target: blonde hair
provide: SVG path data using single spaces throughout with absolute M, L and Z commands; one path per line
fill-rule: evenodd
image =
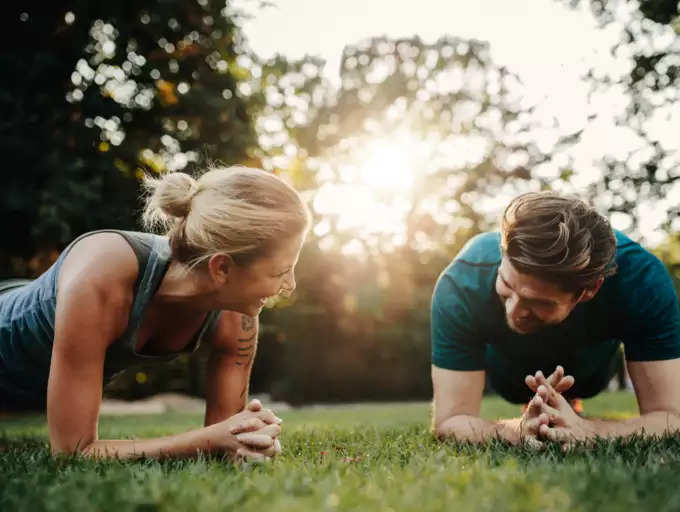
M 192 269 L 216 254 L 230 254 L 237 264 L 245 265 L 270 251 L 280 241 L 307 231 L 310 223 L 310 213 L 297 192 L 293 188 L 271 173 L 258 169 L 234 166 L 214 168 L 196 178 L 181 172 L 170 172 L 156 179 L 147 177 L 145 184 L 148 194 L 143 220 L 147 229 L 162 228 L 168 236 L 174 259 Z
M 564 290 L 577 292 L 594 285 L 600 277 L 606 277 L 617 272 L 614 260 L 616 249 L 616 240 L 608 220 L 583 201 L 574 197 L 563 197 L 550 192 L 520 194 L 509 204 L 501 218 L 501 246 L 504 255 L 519 272 L 535 275 L 560 285 Z

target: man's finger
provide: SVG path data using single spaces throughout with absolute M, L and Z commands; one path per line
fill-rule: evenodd
M 566 422 L 563 417 L 559 410 L 556 409 L 544 402 L 542 406 L 540 416 L 538 417 L 545 416 L 548 420 L 542 423 L 548 424 L 552 426 L 565 426 Z
M 554 387 L 555 391 L 562 393 L 570 389 L 574 385 L 575 381 L 574 376 L 569 375 L 562 377 L 562 378 Z
M 549 376 L 547 380 L 549 384 L 553 387 L 557 387 L 556 386 L 561 380 L 564 375 L 564 368 L 560 365 L 559 364 L 550 376 Z
M 540 413 L 543 402 L 540 397 L 536 395 L 528 402 L 523 414 L 523 418 L 538 416 Z
M 563 428 L 559 427 L 549 427 L 546 425 L 541 425 L 539 428 L 539 437 L 555 442 L 563 443 L 574 442 L 574 436 L 567 430 Z
M 562 395 L 558 393 L 546 382 L 540 385 L 537 391 L 537 395 L 542 397 L 542 399 L 550 405 L 558 409 L 560 409 L 566 404 L 568 407 L 568 403 Z
M 535 393 L 537 391 L 538 385 L 534 376 L 532 375 L 527 375 L 525 378 L 525 382 L 528 387 Z
M 523 439 L 523 443 L 528 447 L 532 449 L 538 450 L 542 450 L 544 447 L 543 443 L 539 441 L 536 437 L 532 436 L 528 436 Z
M 524 420 L 522 426 L 522 433 L 532 435 L 534 436 L 538 434 L 539 429 L 540 425 L 549 423 L 549 417 L 547 413 L 542 413 L 530 418 Z

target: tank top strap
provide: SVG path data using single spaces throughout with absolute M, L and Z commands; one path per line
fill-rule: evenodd
M 136 343 L 136 334 L 142 320 L 143 315 L 152 299 L 167 271 L 170 262 L 171 252 L 167 238 L 156 235 L 152 235 L 152 241 L 151 252 L 150 250 L 147 262 L 140 280 L 137 292 L 134 298 L 127 328 L 123 338 L 128 349 L 134 352 L 134 348 Z

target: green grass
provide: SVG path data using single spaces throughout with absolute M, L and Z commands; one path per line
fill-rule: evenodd
M 579 448 L 565 455 L 556 446 L 539 453 L 495 442 L 482 447 L 435 442 L 428 431 L 429 403 L 400 403 L 310 408 L 279 413 L 284 418 L 283 454 L 271 463 L 235 468 L 231 463 L 217 459 L 120 462 L 116 461 L 89 461 L 78 457 L 54 459 L 48 455 L 45 418 L 37 416 L 0 420 L 0 510 L 91 510 L 140 511 L 165 510 L 313 511 L 326 510 L 467 510 L 620 510 L 625 509 L 680 510 L 680 494 L 676 490 L 680 464 L 680 436 L 655 440 L 632 439 L 627 441 L 603 442 L 591 448 Z M 144 437 L 178 432 L 201 424 L 200 416 L 175 414 L 154 416 L 102 417 L 100 424 L 100 437 Z M 586 413 L 616 418 L 635 414 L 635 398 L 629 393 L 609 393 L 585 402 Z M 516 416 L 519 408 L 495 398 L 484 399 L 483 415 L 488 418 Z

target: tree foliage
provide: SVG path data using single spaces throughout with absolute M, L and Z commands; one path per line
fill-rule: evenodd
M 619 27 L 620 39 L 610 50 L 612 55 L 625 62 L 627 71 L 616 75 L 608 75 L 595 67 L 588 74 L 594 92 L 624 91 L 627 104 L 617 123 L 634 131 L 638 142 L 623 156 L 606 158 L 603 164 L 605 171 L 602 181 L 592 187 L 591 194 L 600 199 L 600 205 L 610 211 L 632 216 L 635 223 L 642 222 L 641 206 L 663 210 L 665 218 L 661 227 L 676 230 L 680 228 L 677 220 L 680 208 L 677 202 L 665 199 L 671 194 L 679 194 L 680 159 L 676 136 L 659 127 L 668 126 L 673 119 L 677 122 L 680 85 L 680 7 L 676 0 L 588 0 L 588 5 L 602 27 Z M 582 4 L 581 0 L 568 0 L 568 4 L 575 7 Z
M 0 213 L 9 229 L 2 241 L 3 273 L 31 273 L 30 269 L 17 264 L 42 251 L 60 248 L 80 232 L 106 227 L 133 228 L 139 212 L 139 180 L 144 173 L 180 169 L 194 162 L 219 161 L 227 164 L 247 161 L 253 157 L 256 141 L 249 108 L 258 109 L 259 97 L 252 97 L 247 81 L 259 71 L 242 48 L 237 12 L 229 11 L 224 2 L 210 1 L 187 2 L 179 0 L 153 1 L 88 2 L 83 0 L 52 3 L 48 6 L 10 4 L 3 8 L 4 37 L 11 35 L 11 44 L 4 45 L 0 55 L 2 83 L 0 105 L 4 114 L 0 135 L 0 144 L 7 170 L 0 196 Z

